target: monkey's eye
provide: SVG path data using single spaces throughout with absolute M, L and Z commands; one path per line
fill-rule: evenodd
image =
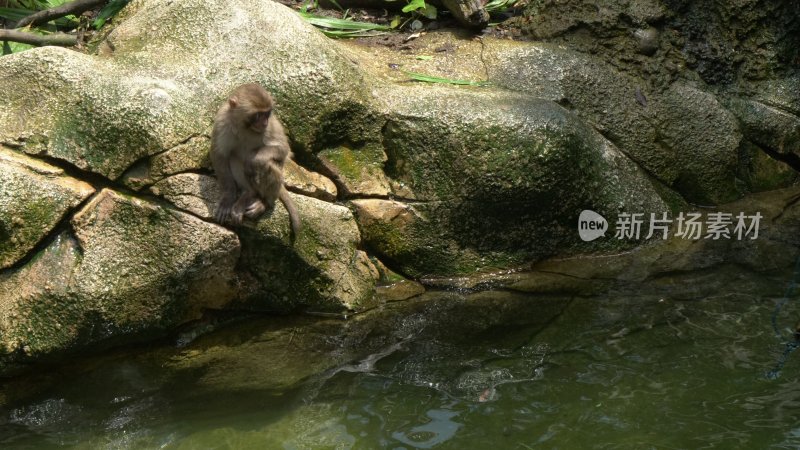
M 270 111 L 260 111 L 255 113 L 250 116 L 250 125 L 254 125 L 258 123 L 265 122 L 266 122 L 269 117 L 271 113 L 271 109 Z

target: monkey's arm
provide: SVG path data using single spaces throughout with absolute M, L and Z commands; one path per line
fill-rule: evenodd
M 254 156 L 250 162 L 249 174 L 251 182 L 258 195 L 270 208 L 274 207 L 276 200 L 280 199 L 289 215 L 293 238 L 298 236 L 301 224 L 297 210 L 284 185 L 283 176 L 283 168 L 285 159 L 289 153 L 288 145 L 264 145 Z
M 270 145 L 260 148 L 248 163 L 247 174 L 248 172 L 250 182 L 258 195 L 270 208 L 274 206 L 275 202 L 279 195 L 279 191 L 283 185 L 283 172 L 282 174 L 285 151 L 279 146 Z

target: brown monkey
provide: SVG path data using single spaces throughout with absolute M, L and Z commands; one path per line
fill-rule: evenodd
M 250 83 L 237 87 L 217 112 L 213 128 L 210 158 L 220 185 L 221 197 L 215 216 L 218 222 L 239 225 L 244 218 L 255 219 L 267 209 L 274 207 L 276 199 L 280 199 L 289 214 L 293 235 L 297 236 L 300 229 L 299 215 L 284 185 L 283 169 L 286 158 L 291 154 L 285 132 L 273 110 L 273 102 L 269 93 L 258 84 Z

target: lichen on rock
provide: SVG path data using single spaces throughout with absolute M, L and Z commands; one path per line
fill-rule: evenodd
M 22 258 L 47 236 L 70 209 L 75 207 L 93 193 L 94 189 L 91 185 L 68 176 L 61 169 L 6 149 L 0 146 L 0 223 L 0 269 L 7 268 Z

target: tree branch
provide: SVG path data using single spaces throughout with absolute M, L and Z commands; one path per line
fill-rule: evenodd
M 73 46 L 77 44 L 77 36 L 63 33 L 55 33 L 47 35 L 39 35 L 13 30 L 8 30 L 0 29 L 0 41 L 9 41 L 16 42 L 38 46 L 48 45 L 67 46 Z
M 76 0 L 57 7 L 40 11 L 23 18 L 13 28 L 20 28 L 29 25 L 33 26 L 42 24 L 61 17 L 72 14 L 78 15 L 99 5 L 106 3 L 106 0 Z

